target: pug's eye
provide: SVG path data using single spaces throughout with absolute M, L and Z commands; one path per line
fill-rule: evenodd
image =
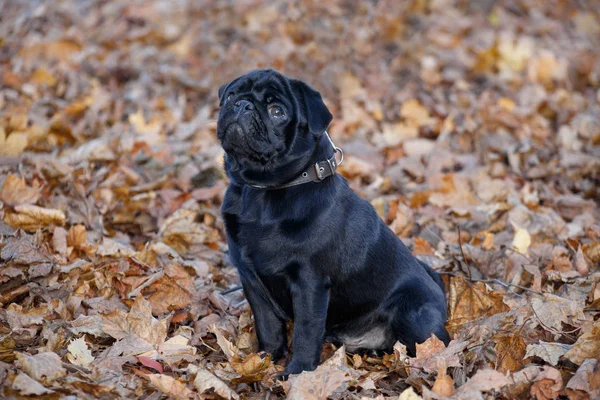
M 284 116 L 285 114 L 282 108 L 278 106 L 274 105 L 274 106 L 269 107 L 268 111 L 269 111 L 270 116 L 274 118 L 280 118 Z
M 229 93 L 228 94 L 226 98 L 226 102 L 230 101 L 233 96 L 233 93 L 231 92 Z

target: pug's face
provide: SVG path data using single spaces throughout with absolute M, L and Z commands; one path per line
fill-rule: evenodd
M 298 164 L 309 157 L 317 141 L 326 129 L 332 118 L 319 93 L 302 81 L 288 78 L 273 70 L 255 70 L 224 85 L 218 90 L 221 108 L 218 120 L 217 135 L 226 153 L 226 165 L 228 172 L 237 174 L 240 179 L 252 183 L 268 181 L 276 171 L 292 164 Z

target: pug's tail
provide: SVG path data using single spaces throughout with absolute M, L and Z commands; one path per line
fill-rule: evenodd
M 424 267 L 426 271 L 432 278 L 440 287 L 445 294 L 445 289 L 442 281 L 441 278 L 438 273 L 433 270 L 429 265 L 420 260 L 417 261 Z

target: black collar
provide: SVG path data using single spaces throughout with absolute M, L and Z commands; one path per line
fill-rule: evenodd
M 268 190 L 273 190 L 286 188 L 312 182 L 321 182 L 327 177 L 335 175 L 337 167 L 342 164 L 344 158 L 344 154 L 341 148 L 337 147 L 333 142 L 326 131 L 324 133 L 334 150 L 332 157 L 309 166 L 298 176 L 292 180 L 284 184 L 275 186 L 261 185 L 247 184 L 250 186 L 257 189 Z M 336 153 L 340 153 L 341 158 L 338 163 L 336 159 Z

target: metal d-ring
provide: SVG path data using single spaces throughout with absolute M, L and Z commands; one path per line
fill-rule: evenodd
M 343 163 L 344 159 L 344 153 L 342 149 L 336 146 L 330 137 L 327 131 L 324 131 L 324 133 L 332 146 L 334 148 L 334 152 L 336 152 L 340 154 L 340 158 L 341 157 L 339 162 L 337 162 L 337 166 L 341 165 Z

